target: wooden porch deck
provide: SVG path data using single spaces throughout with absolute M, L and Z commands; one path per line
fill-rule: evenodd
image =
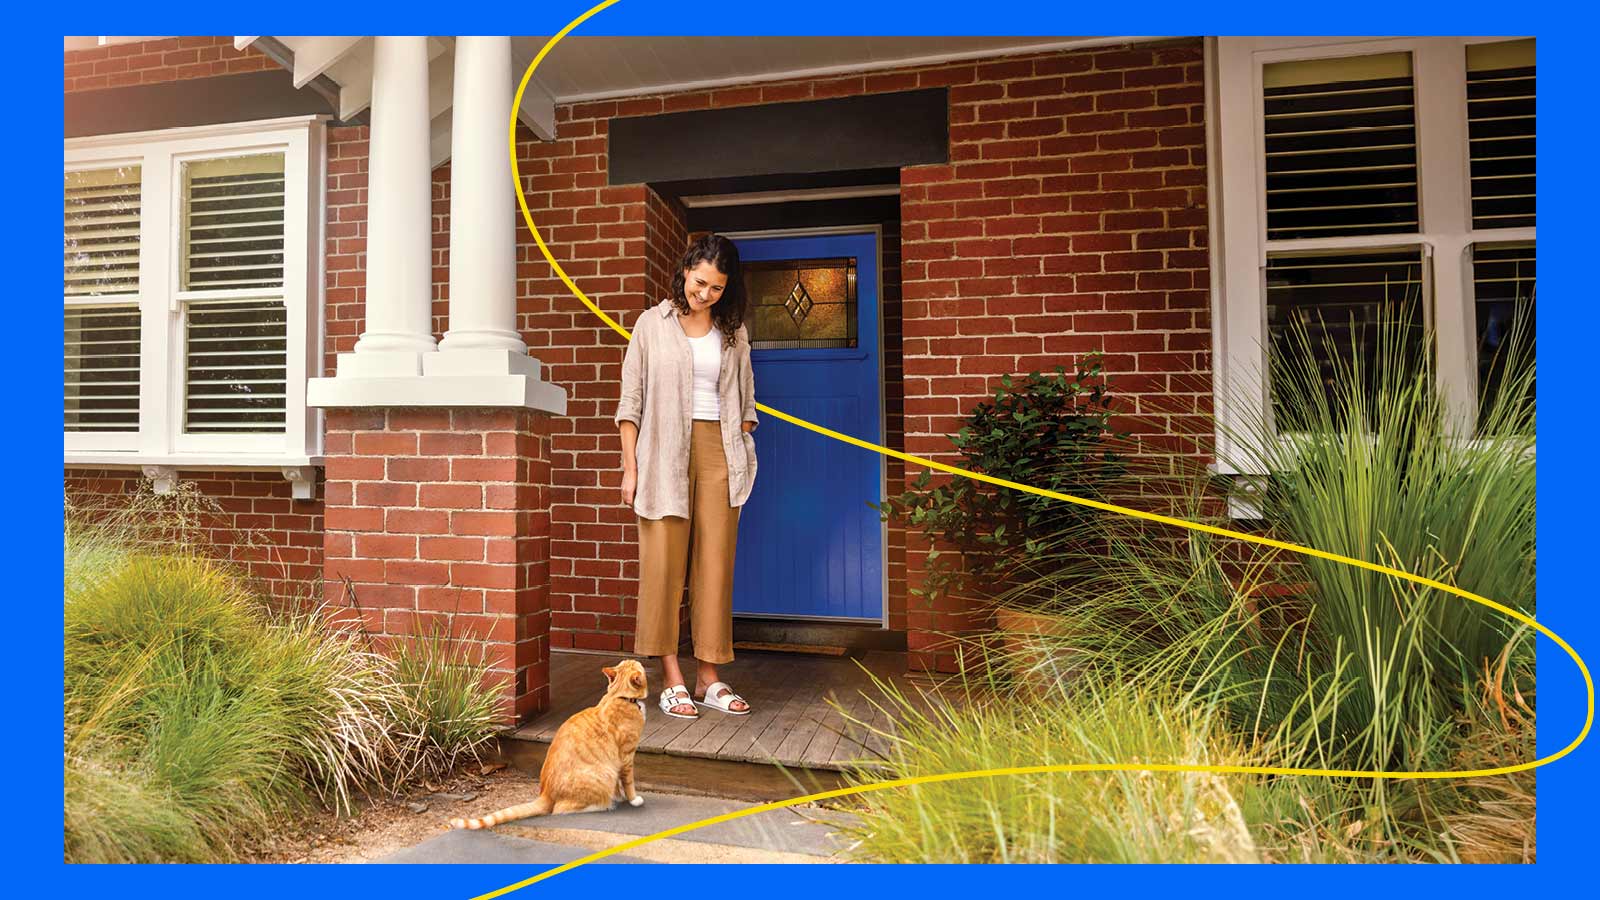
M 868 650 L 857 659 L 790 653 L 742 650 L 735 661 L 719 668 L 721 677 L 752 704 L 749 716 L 733 716 L 703 708 L 697 721 L 674 718 L 663 714 L 653 702 L 663 685 L 658 662 L 645 661 L 652 693 L 639 752 L 836 771 L 880 758 L 887 742 L 873 730 L 893 733 L 894 723 L 868 700 L 879 695 L 862 666 L 922 705 L 922 692 L 933 692 L 932 684 L 907 678 L 904 653 Z M 604 690 L 602 667 L 613 664 L 621 656 L 555 651 L 551 655 L 552 709 L 511 733 L 513 739 L 549 743 L 558 727 L 573 713 L 596 702 Z M 869 726 L 865 728 L 847 721 L 827 702 L 831 699 Z

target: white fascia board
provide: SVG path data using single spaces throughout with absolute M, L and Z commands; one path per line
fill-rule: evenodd
M 517 108 L 518 119 L 540 140 L 547 141 L 556 139 L 555 107 L 557 102 L 553 94 L 535 71 L 530 79 Z M 513 95 L 536 55 L 513 50 Z
M 518 118 L 539 140 L 550 141 L 556 139 L 555 100 L 548 90 L 538 78 L 534 77 L 529 82 L 517 107 Z M 525 66 L 520 70 L 514 71 L 513 76 L 520 82 L 520 72 L 525 70 Z
M 952 62 L 1037 54 L 1060 51 L 1170 40 L 1179 36 L 1107 36 L 1103 37 L 1084 37 L 1044 43 L 1012 45 L 980 50 L 965 50 L 905 57 L 855 61 L 846 63 L 683 82 L 654 84 L 560 96 L 555 102 L 563 104 L 670 94 L 732 86 L 857 74 L 865 72 L 917 67 Z
M 452 137 L 453 109 L 447 109 L 430 119 L 430 167 L 435 170 L 450 159 L 452 150 Z
M 314 36 L 301 39 L 294 51 L 293 85 L 298 90 L 323 73 L 366 40 L 367 36 Z

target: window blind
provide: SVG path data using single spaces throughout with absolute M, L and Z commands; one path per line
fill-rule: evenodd
M 1528 40 L 1468 45 L 1467 50 L 1468 127 L 1471 167 L 1472 216 L 1474 228 L 1534 227 L 1535 221 L 1536 72 L 1535 67 L 1535 40 Z
M 141 316 L 139 312 L 141 173 L 138 165 L 64 173 L 64 295 L 67 302 L 64 313 L 64 431 L 69 432 L 138 432 Z M 123 302 L 92 302 L 93 298 L 120 298 Z
M 1536 249 L 1533 243 L 1481 244 L 1473 246 L 1473 275 L 1478 383 L 1480 407 L 1486 405 L 1498 390 L 1509 362 L 1519 354 L 1526 353 L 1526 359 L 1532 360 L 1535 347 Z M 1535 400 L 1531 383 L 1524 403 L 1531 407 Z M 1514 347 L 1513 337 L 1522 344 Z
M 1268 63 L 1263 69 L 1267 239 L 1315 238 L 1348 235 L 1413 232 L 1419 230 L 1415 97 L 1410 53 L 1402 52 L 1367 56 Z
M 284 217 L 284 159 L 281 153 L 194 161 L 183 164 L 182 291 L 248 288 L 281 287 L 283 283 Z
M 287 313 L 282 300 L 191 302 L 186 310 L 186 343 L 185 430 L 191 433 L 284 432 L 286 416 Z
M 1419 248 L 1406 248 L 1270 256 L 1266 271 L 1268 349 L 1274 359 L 1298 358 L 1308 349 L 1334 409 L 1339 384 L 1347 377 L 1353 356 L 1362 357 L 1364 374 L 1370 382 L 1384 365 L 1403 361 L 1389 358 L 1380 345 L 1380 327 L 1401 322 L 1414 327 L 1408 332 L 1405 365 L 1421 365 L 1424 353 L 1421 335 L 1427 301 L 1423 259 Z M 1280 427 L 1295 427 L 1286 420 L 1275 389 L 1272 396 Z M 1302 327 L 1310 345 L 1303 346 L 1296 335 Z
M 185 347 L 184 430 L 189 433 L 283 433 L 286 419 L 287 312 L 281 295 L 284 267 L 284 158 L 280 153 L 194 161 L 184 165 L 183 289 L 189 293 L 185 302 Z M 210 300 L 195 296 L 202 291 L 230 291 L 229 298 Z M 239 298 L 240 291 L 258 295 Z
M 138 294 L 139 287 L 140 243 L 140 167 L 135 166 L 88 171 L 66 172 L 64 179 L 64 292 L 67 298 L 99 295 Z
M 99 306 L 73 305 L 65 307 L 65 331 L 64 364 L 65 371 L 64 428 L 66 432 L 138 432 L 140 380 L 140 313 L 136 304 Z

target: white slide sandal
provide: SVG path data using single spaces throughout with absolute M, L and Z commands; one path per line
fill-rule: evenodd
M 668 716 L 683 719 L 696 719 L 700 717 L 697 709 L 692 715 L 673 711 L 675 707 L 694 706 L 694 702 L 685 685 L 665 688 L 660 694 L 659 705 L 662 711 Z
M 697 705 L 706 706 L 727 714 L 739 716 L 748 715 L 751 710 L 747 700 L 745 710 L 734 710 L 730 708 L 732 701 L 745 701 L 741 696 L 733 692 L 730 686 L 723 682 L 718 681 L 708 686 L 703 700 L 695 701 Z M 726 689 L 727 693 L 718 695 L 720 689 Z

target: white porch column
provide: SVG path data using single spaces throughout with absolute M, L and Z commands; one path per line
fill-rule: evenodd
M 428 37 L 376 37 L 374 42 L 367 245 L 366 327 L 352 352 L 339 354 L 336 377 L 309 379 L 306 404 L 320 408 L 520 408 L 564 416 L 566 391 L 542 379 L 540 361 L 530 356 L 515 327 L 515 250 L 516 232 L 507 133 L 513 88 L 511 43 L 508 37 L 456 37 L 451 110 L 452 182 L 449 334 L 437 345 L 432 336 L 432 190 Z
M 428 38 L 421 36 L 376 36 L 374 40 L 369 160 L 365 328 L 352 353 L 339 355 L 338 374 L 358 377 L 418 375 L 421 371 L 421 356 L 436 350 L 431 321 L 432 281 L 429 80 Z
M 512 46 L 509 36 L 460 36 L 456 38 L 451 141 L 451 180 L 449 328 L 440 345 L 440 353 L 423 361 L 426 374 L 539 374 L 539 363 L 527 356 L 527 348 L 516 329 L 515 250 L 516 231 L 506 130 L 513 96 Z

